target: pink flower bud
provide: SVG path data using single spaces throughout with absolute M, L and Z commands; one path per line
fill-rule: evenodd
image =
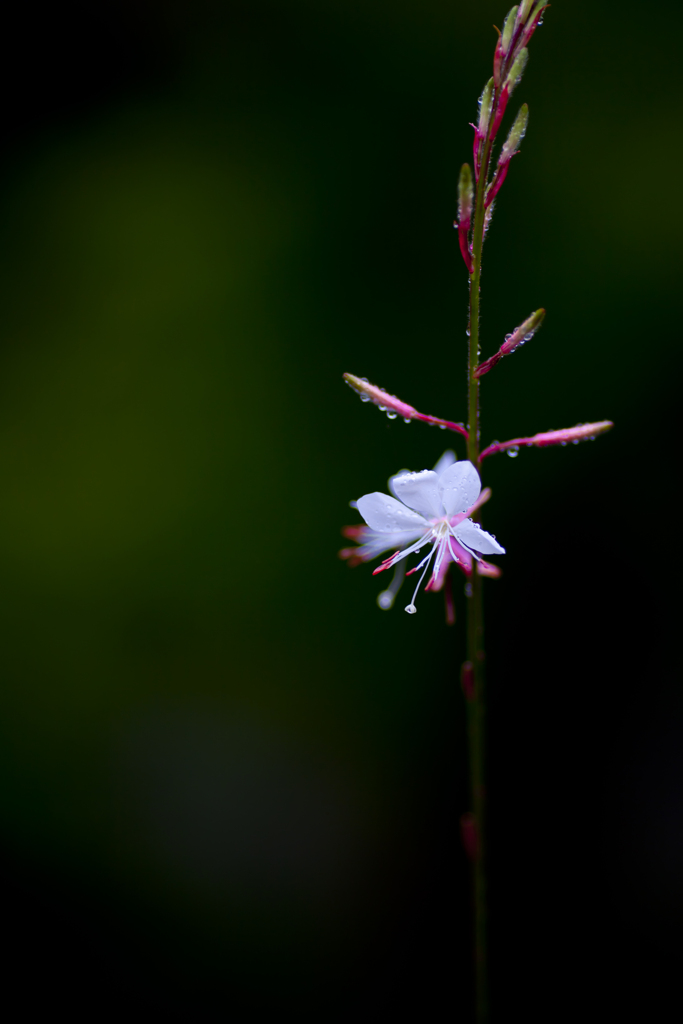
M 537 310 L 520 325 L 515 330 L 511 335 L 507 336 L 500 350 L 501 357 L 507 355 L 514 351 L 516 348 L 532 338 L 535 333 L 541 326 L 545 316 L 545 309 L 542 308 Z
M 532 314 L 511 334 L 507 336 L 499 351 L 480 364 L 475 370 L 475 377 L 480 378 L 491 370 L 501 358 L 511 353 L 519 346 L 530 340 L 542 324 L 545 314 L 545 309 L 539 309 Z
M 570 428 L 536 434 L 532 439 L 533 446 L 544 447 L 559 444 L 563 446 L 569 443 L 576 443 L 587 440 L 593 440 L 597 436 L 611 429 L 614 424 L 610 421 L 601 421 L 594 423 L 580 424 Z
M 346 383 L 360 395 L 362 401 L 371 401 L 392 418 L 401 415 L 405 420 L 416 418 L 417 412 L 414 408 L 399 400 L 396 396 L 390 395 L 380 388 L 368 382 L 367 378 L 359 378 L 346 372 L 343 376 Z
M 610 421 L 600 421 L 595 423 L 579 424 L 570 428 L 536 434 L 529 437 L 513 439 L 505 442 L 495 442 L 486 448 L 480 455 L 480 460 L 493 454 L 506 450 L 515 455 L 521 447 L 544 447 L 556 445 L 565 446 L 570 443 L 577 444 L 582 441 L 595 439 L 599 435 L 611 429 L 614 424 Z
M 406 423 L 414 419 L 445 429 L 451 430 L 466 438 L 468 437 L 468 432 L 464 425 L 419 412 L 413 407 L 399 400 L 395 395 L 391 395 L 382 389 L 368 382 L 367 378 L 360 378 L 344 372 L 343 377 L 347 384 L 359 394 L 363 402 L 373 402 L 381 411 L 386 412 L 388 418 L 394 419 L 401 415 Z
M 528 44 L 536 29 L 542 22 L 544 12 L 549 5 L 542 0 L 537 1 L 523 31 L 519 41 L 521 46 L 526 47 Z

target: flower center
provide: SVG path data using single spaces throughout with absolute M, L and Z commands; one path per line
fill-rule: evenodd
M 444 517 L 440 519 L 432 521 L 432 534 L 435 540 L 442 540 L 450 533 L 450 526 L 449 517 Z

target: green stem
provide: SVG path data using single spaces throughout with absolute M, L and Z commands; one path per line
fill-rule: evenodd
M 478 840 L 473 867 L 474 914 L 475 999 L 477 1024 L 485 1024 L 488 1020 L 488 993 L 487 916 L 485 788 L 484 774 L 485 756 L 485 700 L 483 667 L 484 655 L 483 578 L 476 573 L 474 560 L 467 605 L 467 656 L 473 670 L 473 694 L 468 703 L 468 737 L 472 807 Z M 483 150 L 480 174 L 477 183 L 472 241 L 472 271 L 470 279 L 468 380 L 469 384 L 468 413 L 469 421 L 468 458 L 478 470 L 480 464 L 479 381 L 474 372 L 479 361 L 479 330 L 481 265 L 485 220 L 484 198 L 493 139 L 487 137 Z

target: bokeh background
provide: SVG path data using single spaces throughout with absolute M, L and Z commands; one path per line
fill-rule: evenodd
M 460 666 L 464 596 L 457 586 L 458 624 L 448 631 L 439 599 L 423 595 L 417 617 L 377 610 L 378 580 L 337 560 L 340 526 L 357 520 L 347 501 L 378 488 L 400 467 L 430 467 L 453 439 L 421 425 L 389 421 L 342 386 L 342 371 L 366 376 L 428 413 L 464 419 L 465 277 L 452 227 L 458 167 L 471 153 L 471 128 L 505 8 L 500 1 L 431 0 L 78 3 L 71 0 L 46 12 L 18 5 L 5 24 L 0 222 L 0 374 L 1 814 L 8 992 L 91 1018 L 132 1007 L 174 1019 L 255 1021 L 286 1012 L 316 1023 L 411 1016 L 434 1020 L 447 998 L 455 1020 L 470 1019 L 468 866 L 457 839 L 457 817 L 468 808 Z M 485 441 L 610 417 L 618 427 L 597 443 L 489 460 L 487 524 L 507 547 L 502 581 L 488 585 L 494 1004 L 499 1019 L 555 1020 L 588 1006 L 609 1016 L 640 1005 L 654 1016 L 673 991 L 683 905 L 683 769 L 674 493 L 680 465 L 681 84 L 676 5 L 574 1 L 554 4 L 536 36 L 518 100 L 530 103 L 530 129 L 501 196 L 485 255 L 483 333 L 486 354 L 536 306 L 549 309 L 542 333 L 483 382 Z

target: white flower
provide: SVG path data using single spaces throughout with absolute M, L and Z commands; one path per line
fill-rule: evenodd
M 434 557 L 431 584 L 436 583 L 445 557 L 459 563 L 458 549 L 478 560 L 479 554 L 505 554 L 504 550 L 492 535 L 466 516 L 477 504 L 481 490 L 480 477 L 471 462 L 455 462 L 453 453 L 447 452 L 433 471 L 409 472 L 401 473 L 391 479 L 389 486 L 395 497 L 376 492 L 362 496 L 356 504 L 359 512 L 372 531 L 373 553 L 399 547 L 375 572 L 390 568 L 411 554 L 416 553 L 429 544 L 430 551 L 411 572 L 423 569 L 411 602 L 405 610 L 412 614 L 416 612 L 415 596 Z

